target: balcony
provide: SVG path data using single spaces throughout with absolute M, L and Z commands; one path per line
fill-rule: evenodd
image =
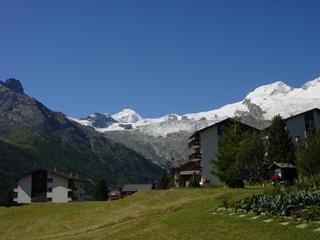
M 194 139 L 188 143 L 189 148 L 200 148 L 200 141 L 198 139 Z
M 188 175 L 190 176 L 191 174 L 191 176 L 196 175 L 200 175 L 201 173 L 201 171 L 199 170 L 188 170 L 184 171 L 181 171 L 180 174 L 181 175 L 189 176 Z
M 189 155 L 189 160 L 192 161 L 200 161 L 201 159 L 201 153 L 195 152 L 196 153 L 191 153 L 193 154 Z

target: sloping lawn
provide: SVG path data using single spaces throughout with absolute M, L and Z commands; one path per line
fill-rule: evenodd
M 126 199 L 112 202 L 90 202 L 59 204 L 35 204 L 18 207 L 6 208 L 0 208 L 0 239 L 135 239 L 139 240 L 150 239 L 154 240 L 159 239 L 169 240 L 174 239 L 192 240 L 201 239 L 242 239 L 263 240 L 278 239 L 320 239 L 320 233 L 312 232 L 316 226 L 299 229 L 294 226 L 298 224 L 291 224 L 285 227 L 277 223 L 282 220 L 277 218 L 271 223 L 265 223 L 260 219 L 252 220 L 247 217 L 230 216 L 226 213 L 212 215 L 211 213 L 221 204 L 224 192 L 222 188 L 209 188 L 205 189 L 175 189 L 164 191 L 155 191 L 138 193 Z M 254 194 L 259 194 L 259 190 L 250 189 L 232 190 L 226 190 L 232 201 Z

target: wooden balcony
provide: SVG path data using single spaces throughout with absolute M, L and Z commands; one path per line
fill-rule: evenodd
M 195 148 L 199 148 L 200 146 L 200 141 L 198 139 L 194 139 L 188 143 L 189 148 L 193 148 L 191 147 Z
M 192 161 L 200 161 L 201 159 L 201 153 L 195 152 L 196 153 L 191 153 L 193 154 L 189 155 L 189 160 Z

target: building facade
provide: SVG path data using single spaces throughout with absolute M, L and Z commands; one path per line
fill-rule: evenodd
M 194 133 L 189 139 L 189 148 L 190 154 L 188 160 L 192 162 L 196 162 L 200 165 L 201 169 L 201 182 L 204 183 L 217 184 L 221 182 L 217 177 L 212 174 L 213 167 L 212 160 L 216 157 L 217 151 L 218 153 L 219 142 L 223 137 L 225 129 L 232 119 L 228 118 L 227 119 L 202 129 Z M 285 119 L 287 128 L 292 139 L 292 141 L 295 145 L 304 140 L 307 135 L 307 132 L 311 129 L 320 129 L 320 109 L 315 108 L 296 115 L 290 117 Z M 266 130 L 267 129 L 259 129 L 242 122 L 241 124 L 248 129 L 253 129 L 257 131 Z
M 201 179 L 201 170 L 200 161 L 189 161 L 184 164 L 178 167 L 173 169 L 174 177 L 174 183 L 175 187 L 179 188 L 182 187 L 190 187 L 196 181 L 198 181 L 198 184 Z
M 84 187 L 85 180 L 78 178 L 77 176 L 67 175 L 54 171 L 43 169 L 39 169 L 23 176 L 18 179 L 16 188 L 14 190 L 14 201 L 19 204 L 26 204 L 34 202 L 56 202 L 54 203 L 68 202 L 76 200 L 84 200 L 84 196 L 85 192 Z
M 217 184 L 221 181 L 212 173 L 213 167 L 212 160 L 215 158 L 218 151 L 219 143 L 223 136 L 226 128 L 232 121 L 231 117 L 224 120 L 202 129 L 194 133 L 189 139 L 189 144 L 188 144 L 190 152 L 189 161 L 197 162 L 201 169 L 201 184 L 207 184 L 205 183 L 213 184 Z M 240 121 L 241 127 L 247 130 L 251 129 L 259 131 L 258 129 L 245 123 Z
M 299 141 L 303 141 L 305 137 L 306 137 L 309 130 L 314 129 L 320 129 L 320 109 L 316 108 L 290 117 L 286 119 L 286 125 L 293 142 L 296 145 Z

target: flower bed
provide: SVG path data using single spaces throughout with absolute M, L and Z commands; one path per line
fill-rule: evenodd
M 315 212 L 317 213 L 320 206 L 320 191 L 316 191 L 314 192 L 302 190 L 297 192 L 276 194 L 277 195 L 260 195 L 249 198 L 244 199 L 238 202 L 235 207 L 236 211 L 241 209 L 247 211 L 252 211 L 258 214 L 266 212 L 276 216 L 311 216 L 307 214 L 312 207 L 313 211 L 312 216 L 316 216 L 316 219 L 312 220 L 319 220 L 317 219 L 320 215 L 313 213 Z

